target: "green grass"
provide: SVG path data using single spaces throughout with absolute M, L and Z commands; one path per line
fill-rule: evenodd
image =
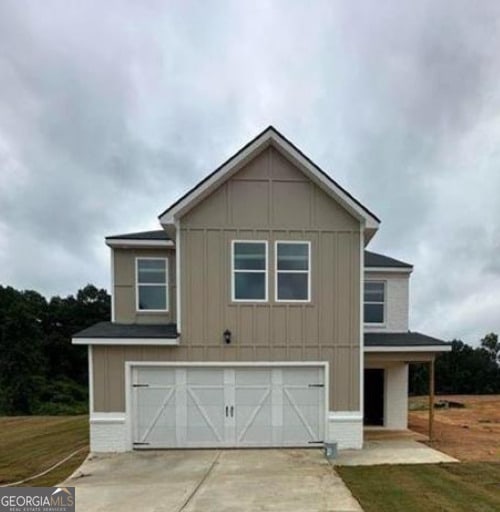
M 500 510 L 500 463 L 474 462 L 475 463 L 404 465 L 391 465 L 347 467 L 336 467 L 336 469 L 366 512 L 412 512 L 416 511 L 435 512 L 495 512 Z
M 51 486 L 62 481 L 68 476 L 81 464 L 88 452 L 88 415 L 80 416 L 41 416 L 19 417 L 0 417 L 0 483 L 5 484 L 26 478 L 43 471 L 79 448 L 84 449 L 68 461 L 46 475 L 25 484 L 27 486 Z

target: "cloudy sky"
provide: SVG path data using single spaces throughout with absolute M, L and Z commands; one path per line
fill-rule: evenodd
M 106 234 L 157 228 L 156 216 L 172 201 L 269 124 L 273 124 L 382 219 L 382 228 L 369 247 L 413 263 L 411 328 L 449 339 L 457 336 L 473 344 L 488 331 L 500 332 L 500 4 L 499 0 L 339 1 L 107 1 L 3 1 L 0 7 L 0 284 L 42 291 L 46 295 L 73 293 L 88 282 L 109 286 L 109 253 L 102 240 Z

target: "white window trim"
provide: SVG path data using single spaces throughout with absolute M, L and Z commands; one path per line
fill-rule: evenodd
M 311 303 L 311 275 L 312 271 L 311 252 L 311 242 L 306 240 L 276 240 L 274 248 L 274 275 L 275 297 L 275 302 L 280 303 Z M 278 271 L 278 244 L 305 244 L 308 248 L 308 270 L 284 270 Z M 278 273 L 287 273 L 294 274 L 292 273 L 303 274 L 307 272 L 308 277 L 307 282 L 307 299 L 278 299 Z
M 231 301 L 235 303 L 264 303 L 268 302 L 269 293 L 268 292 L 268 279 L 269 269 L 268 246 L 268 240 L 231 240 Z M 234 251 L 236 243 L 244 243 L 265 244 L 265 270 L 236 270 L 234 267 Z M 259 273 L 263 273 L 265 277 L 265 299 L 235 299 L 235 272 Z
M 384 299 L 382 303 L 383 307 L 383 322 L 364 322 L 364 325 L 368 327 L 386 327 L 387 293 L 387 281 L 379 279 L 365 279 L 363 284 L 370 283 L 383 283 Z M 363 321 L 364 319 L 364 307 L 366 303 L 371 304 L 380 304 L 380 302 L 368 302 L 364 300 L 364 286 L 363 289 Z
M 135 258 L 135 284 L 136 306 L 136 313 L 162 313 L 169 312 L 169 284 L 168 261 L 168 257 L 147 257 L 139 256 Z M 163 260 L 165 265 L 165 290 L 166 298 L 165 305 L 166 305 L 165 309 L 139 309 L 139 286 L 154 286 L 163 285 L 160 283 L 145 283 L 139 284 L 138 279 L 138 264 L 139 260 Z

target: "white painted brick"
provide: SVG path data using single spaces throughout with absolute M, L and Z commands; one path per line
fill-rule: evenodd
M 408 392 L 408 364 L 402 363 L 387 366 L 385 372 L 385 422 L 384 426 L 388 429 L 395 430 L 403 430 L 407 429 Z
M 382 331 L 389 332 L 404 332 L 408 331 L 409 319 L 409 274 L 396 275 L 389 273 L 370 272 L 365 274 L 365 279 L 370 280 L 386 281 L 385 324 L 381 326 L 369 325 L 365 325 L 365 332 L 378 332 Z
M 363 445 L 363 425 L 362 416 L 359 411 L 330 411 L 328 419 L 328 429 L 327 442 L 336 442 L 339 450 L 346 449 L 361 449 Z
M 124 415 L 123 413 L 94 413 L 90 420 L 90 448 L 91 452 L 123 452 L 129 450 L 127 439 L 127 432 Z

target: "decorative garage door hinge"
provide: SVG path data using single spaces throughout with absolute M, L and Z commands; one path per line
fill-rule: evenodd
M 149 384 L 133 384 L 132 387 L 149 387 Z
M 150 443 L 146 442 L 133 442 L 133 445 L 137 446 L 138 445 L 150 445 Z
M 324 388 L 324 384 L 310 384 L 307 386 L 311 387 Z
M 308 444 L 322 444 L 325 442 L 323 441 L 308 441 Z

